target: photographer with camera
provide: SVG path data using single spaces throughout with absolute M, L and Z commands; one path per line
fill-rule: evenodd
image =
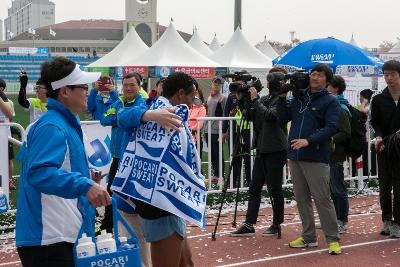
M 265 182 L 271 199 L 273 212 L 273 220 L 272 225 L 263 232 L 263 236 L 271 236 L 280 235 L 280 225 L 284 220 L 284 200 L 282 186 L 283 172 L 283 168 L 286 162 L 287 138 L 287 133 L 286 126 L 279 125 L 276 104 L 279 99 L 282 84 L 286 82 L 285 75 L 287 72 L 283 68 L 275 67 L 270 70 L 266 80 L 270 80 L 270 76 L 274 80 L 268 83 L 269 95 L 259 98 L 257 89 L 253 87 L 249 88 L 250 100 L 247 112 L 247 118 L 254 123 L 254 142 L 256 150 L 256 156 L 253 171 L 253 176 L 249 188 L 249 200 L 245 223 L 237 230 L 231 233 L 231 236 L 250 236 L 255 235 L 254 225 L 256 224 L 261 200 L 261 191 Z M 243 95 L 238 93 L 239 104 L 243 99 Z
M 88 98 L 88 110 L 92 115 L 92 120 L 101 120 L 105 112 L 109 109 L 111 105 L 119 99 L 119 95 L 115 87 L 112 79 L 108 76 L 104 76 L 94 83 L 94 88 L 91 89 Z
M 291 78 L 293 97 L 288 104 L 286 98 L 280 98 L 277 105 L 279 118 L 282 124 L 292 121 L 288 141 L 288 155 L 294 194 L 301 220 L 303 229 L 301 237 L 289 243 L 290 247 L 295 248 L 314 247 L 318 246 L 315 225 L 312 203 L 313 197 L 329 249 L 330 254 L 341 254 L 335 210 L 330 194 L 329 182 L 330 168 L 329 170 L 330 153 L 329 140 L 337 131 L 340 109 L 339 103 L 335 96 L 329 93 L 326 88 L 333 78 L 333 71 L 326 64 L 318 64 L 311 71 L 308 87 L 295 87 L 296 79 Z M 291 75 L 296 77 L 299 75 Z

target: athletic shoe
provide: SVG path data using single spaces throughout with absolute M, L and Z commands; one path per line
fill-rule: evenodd
M 232 232 L 231 233 L 230 235 L 234 237 L 247 236 L 255 236 L 255 231 L 254 227 L 246 223 L 244 223 L 240 228 Z
M 342 254 L 341 253 L 341 247 L 339 243 L 340 242 L 330 242 L 329 245 L 329 254 L 334 255 Z
M 280 230 L 281 230 L 281 226 L 279 225 L 272 224 L 271 226 L 264 231 L 262 235 L 265 236 L 277 236 Z
M 342 221 L 338 220 L 338 230 L 339 234 L 343 234 L 347 232 L 347 223 L 345 223 Z
M 391 221 L 387 221 L 387 220 L 383 222 L 383 227 L 380 233 L 382 235 L 390 235 L 390 231 L 392 224 L 392 222 Z
M 318 242 L 317 241 L 313 242 L 306 242 L 303 237 L 300 237 L 295 240 L 290 242 L 289 243 L 289 247 L 294 248 L 299 248 L 312 247 L 316 247 L 318 246 Z
M 400 238 L 400 225 L 396 223 L 392 223 L 391 227 L 390 228 L 390 238 Z

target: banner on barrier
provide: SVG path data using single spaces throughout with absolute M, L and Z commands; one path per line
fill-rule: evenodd
M 104 174 L 109 173 L 110 165 L 111 167 L 112 158 L 110 150 L 111 134 L 111 127 L 105 127 L 97 123 L 88 123 L 82 122 L 82 128 L 84 135 L 84 140 L 85 150 L 89 167 L 89 168 L 94 169 L 100 171 Z M 103 179 L 101 184 L 105 185 L 105 179 Z
M 9 126 L 5 126 L 5 125 L 1 126 L 0 124 L 0 147 L 3 149 L 0 149 L 0 186 L 5 194 L 7 198 L 8 201 L 9 197 L 9 188 L 8 184 L 9 178 L 9 174 L 8 167 L 9 169 L 8 160 L 8 144 Z

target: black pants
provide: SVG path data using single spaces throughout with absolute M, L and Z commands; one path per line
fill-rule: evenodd
M 237 182 L 238 178 L 240 180 L 241 171 L 242 167 L 242 159 L 244 160 L 245 170 L 245 179 L 247 183 L 247 185 L 250 185 L 251 177 L 251 162 L 250 149 L 251 145 L 250 140 L 250 130 L 244 130 L 241 132 L 242 142 L 242 148 L 240 152 L 246 154 L 246 155 L 232 159 L 233 185 L 235 187 L 237 186 Z M 235 141 L 237 136 L 237 132 L 234 132 L 233 136 L 233 140 Z M 234 148 L 235 144 L 233 144 Z
M 246 216 L 246 222 L 252 224 L 256 224 L 261 200 L 261 191 L 264 184 L 266 182 L 269 194 L 272 198 L 273 220 L 273 224 L 278 225 L 284 222 L 284 200 L 282 187 L 283 173 L 283 168 L 286 162 L 286 151 L 281 151 L 273 153 L 257 155 L 255 159 L 253 170 L 253 176 L 250 183 L 248 208 Z
M 384 153 L 385 149 L 382 153 L 378 153 L 378 175 L 379 187 L 380 203 L 382 211 L 382 221 L 393 221 L 400 226 L 400 168 L 394 166 L 398 165 L 398 162 L 396 163 Z M 392 196 L 392 188 L 393 190 L 393 199 Z
M 28 267 L 74 267 L 74 262 L 73 249 L 74 243 L 61 242 L 45 246 L 28 246 L 18 247 L 17 250 L 23 267 Z
M 208 138 L 208 134 L 206 134 L 205 137 L 208 147 L 210 147 L 211 159 L 212 167 L 214 175 L 215 176 L 219 177 L 219 144 L 218 140 L 219 136 L 218 134 L 211 134 L 211 148 L 210 146 Z M 225 166 L 224 161 L 224 157 L 223 148 L 222 150 L 222 178 L 224 175 L 224 168 Z
M 105 213 L 104 218 L 101 223 L 100 229 L 104 229 L 108 232 L 112 232 L 113 226 L 112 209 L 112 205 L 110 205 L 105 207 Z M 118 169 L 119 162 L 120 158 L 113 158 L 113 160 L 111 164 L 108 176 L 107 190 L 110 195 L 111 197 L 112 195 L 111 186 Z

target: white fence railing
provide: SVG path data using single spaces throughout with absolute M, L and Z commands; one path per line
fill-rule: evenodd
M 234 144 L 233 135 L 233 126 L 239 118 L 233 117 L 202 117 L 197 119 L 197 123 L 203 120 L 204 124 L 203 129 L 197 129 L 197 136 L 203 138 L 203 148 L 200 148 L 201 142 L 200 138 L 197 138 L 197 147 L 202 157 L 202 169 L 206 170 L 205 176 L 210 193 L 216 193 L 221 192 L 222 184 L 217 185 L 213 185 L 211 178 L 213 174 L 212 169 L 212 163 L 210 153 L 212 148 L 211 141 L 211 130 L 205 130 L 211 128 L 211 122 L 218 122 L 218 138 L 222 141 L 222 126 L 224 121 L 229 121 L 229 140 L 224 144 L 220 141 L 218 143 L 218 159 L 219 173 L 214 175 L 220 177 L 225 177 L 225 180 L 229 183 L 228 187 L 228 191 L 232 191 L 236 190 L 233 183 L 234 179 L 232 171 L 227 181 L 226 176 L 229 170 L 229 165 L 232 161 L 232 153 Z M 360 191 L 364 186 L 364 180 L 367 178 L 377 178 L 377 175 L 368 175 L 372 167 L 373 157 L 371 149 L 371 145 L 374 141 L 368 138 L 368 156 L 365 160 L 368 165 L 368 174 L 363 174 L 363 162 L 361 156 L 357 161 L 355 165 L 357 171 L 356 175 L 353 175 L 353 162 L 350 160 L 345 163 L 345 180 L 350 181 L 350 187 L 357 187 Z M 10 136 L 6 137 L 8 134 L 10 126 L 15 127 L 22 133 L 23 141 L 30 127 L 29 125 L 25 131 L 22 126 L 16 123 L 0 123 L 0 133 L 3 132 L 3 134 L 0 138 L 0 142 L 7 144 L 7 140 L 15 144 L 21 145 L 21 141 L 15 139 Z M 245 184 L 244 167 L 250 168 L 251 176 L 254 160 L 255 151 L 248 151 L 251 155 L 251 162 L 250 166 L 244 166 L 244 160 L 242 160 L 242 166 L 240 174 L 240 191 L 248 190 Z M 1 186 L 4 192 L 9 196 L 8 183 L 8 165 L 4 164 L 1 167 L 1 178 L 2 176 Z M 289 168 L 285 165 L 284 170 L 283 187 L 292 187 Z M 0 149 L 0 164 L 8 162 L 8 149 Z M 92 125 L 94 126 L 99 125 L 99 121 L 89 121 L 87 122 L 82 122 L 82 126 Z M 96 130 L 103 129 L 109 132 L 106 134 L 98 132 L 98 136 L 104 136 L 109 134 L 110 129 L 101 127 Z M 250 143 L 252 142 L 253 130 L 253 124 L 250 122 Z M 367 138 L 371 135 L 368 126 Z M 375 164 L 376 174 L 378 167 L 375 159 Z M 230 151 L 224 153 L 223 147 Z M 225 163 L 225 170 L 222 170 L 223 162 Z M 206 137 L 209 142 L 205 142 Z M 83 127 L 84 131 L 88 128 Z M 6 145 L 1 147 L 8 147 Z

